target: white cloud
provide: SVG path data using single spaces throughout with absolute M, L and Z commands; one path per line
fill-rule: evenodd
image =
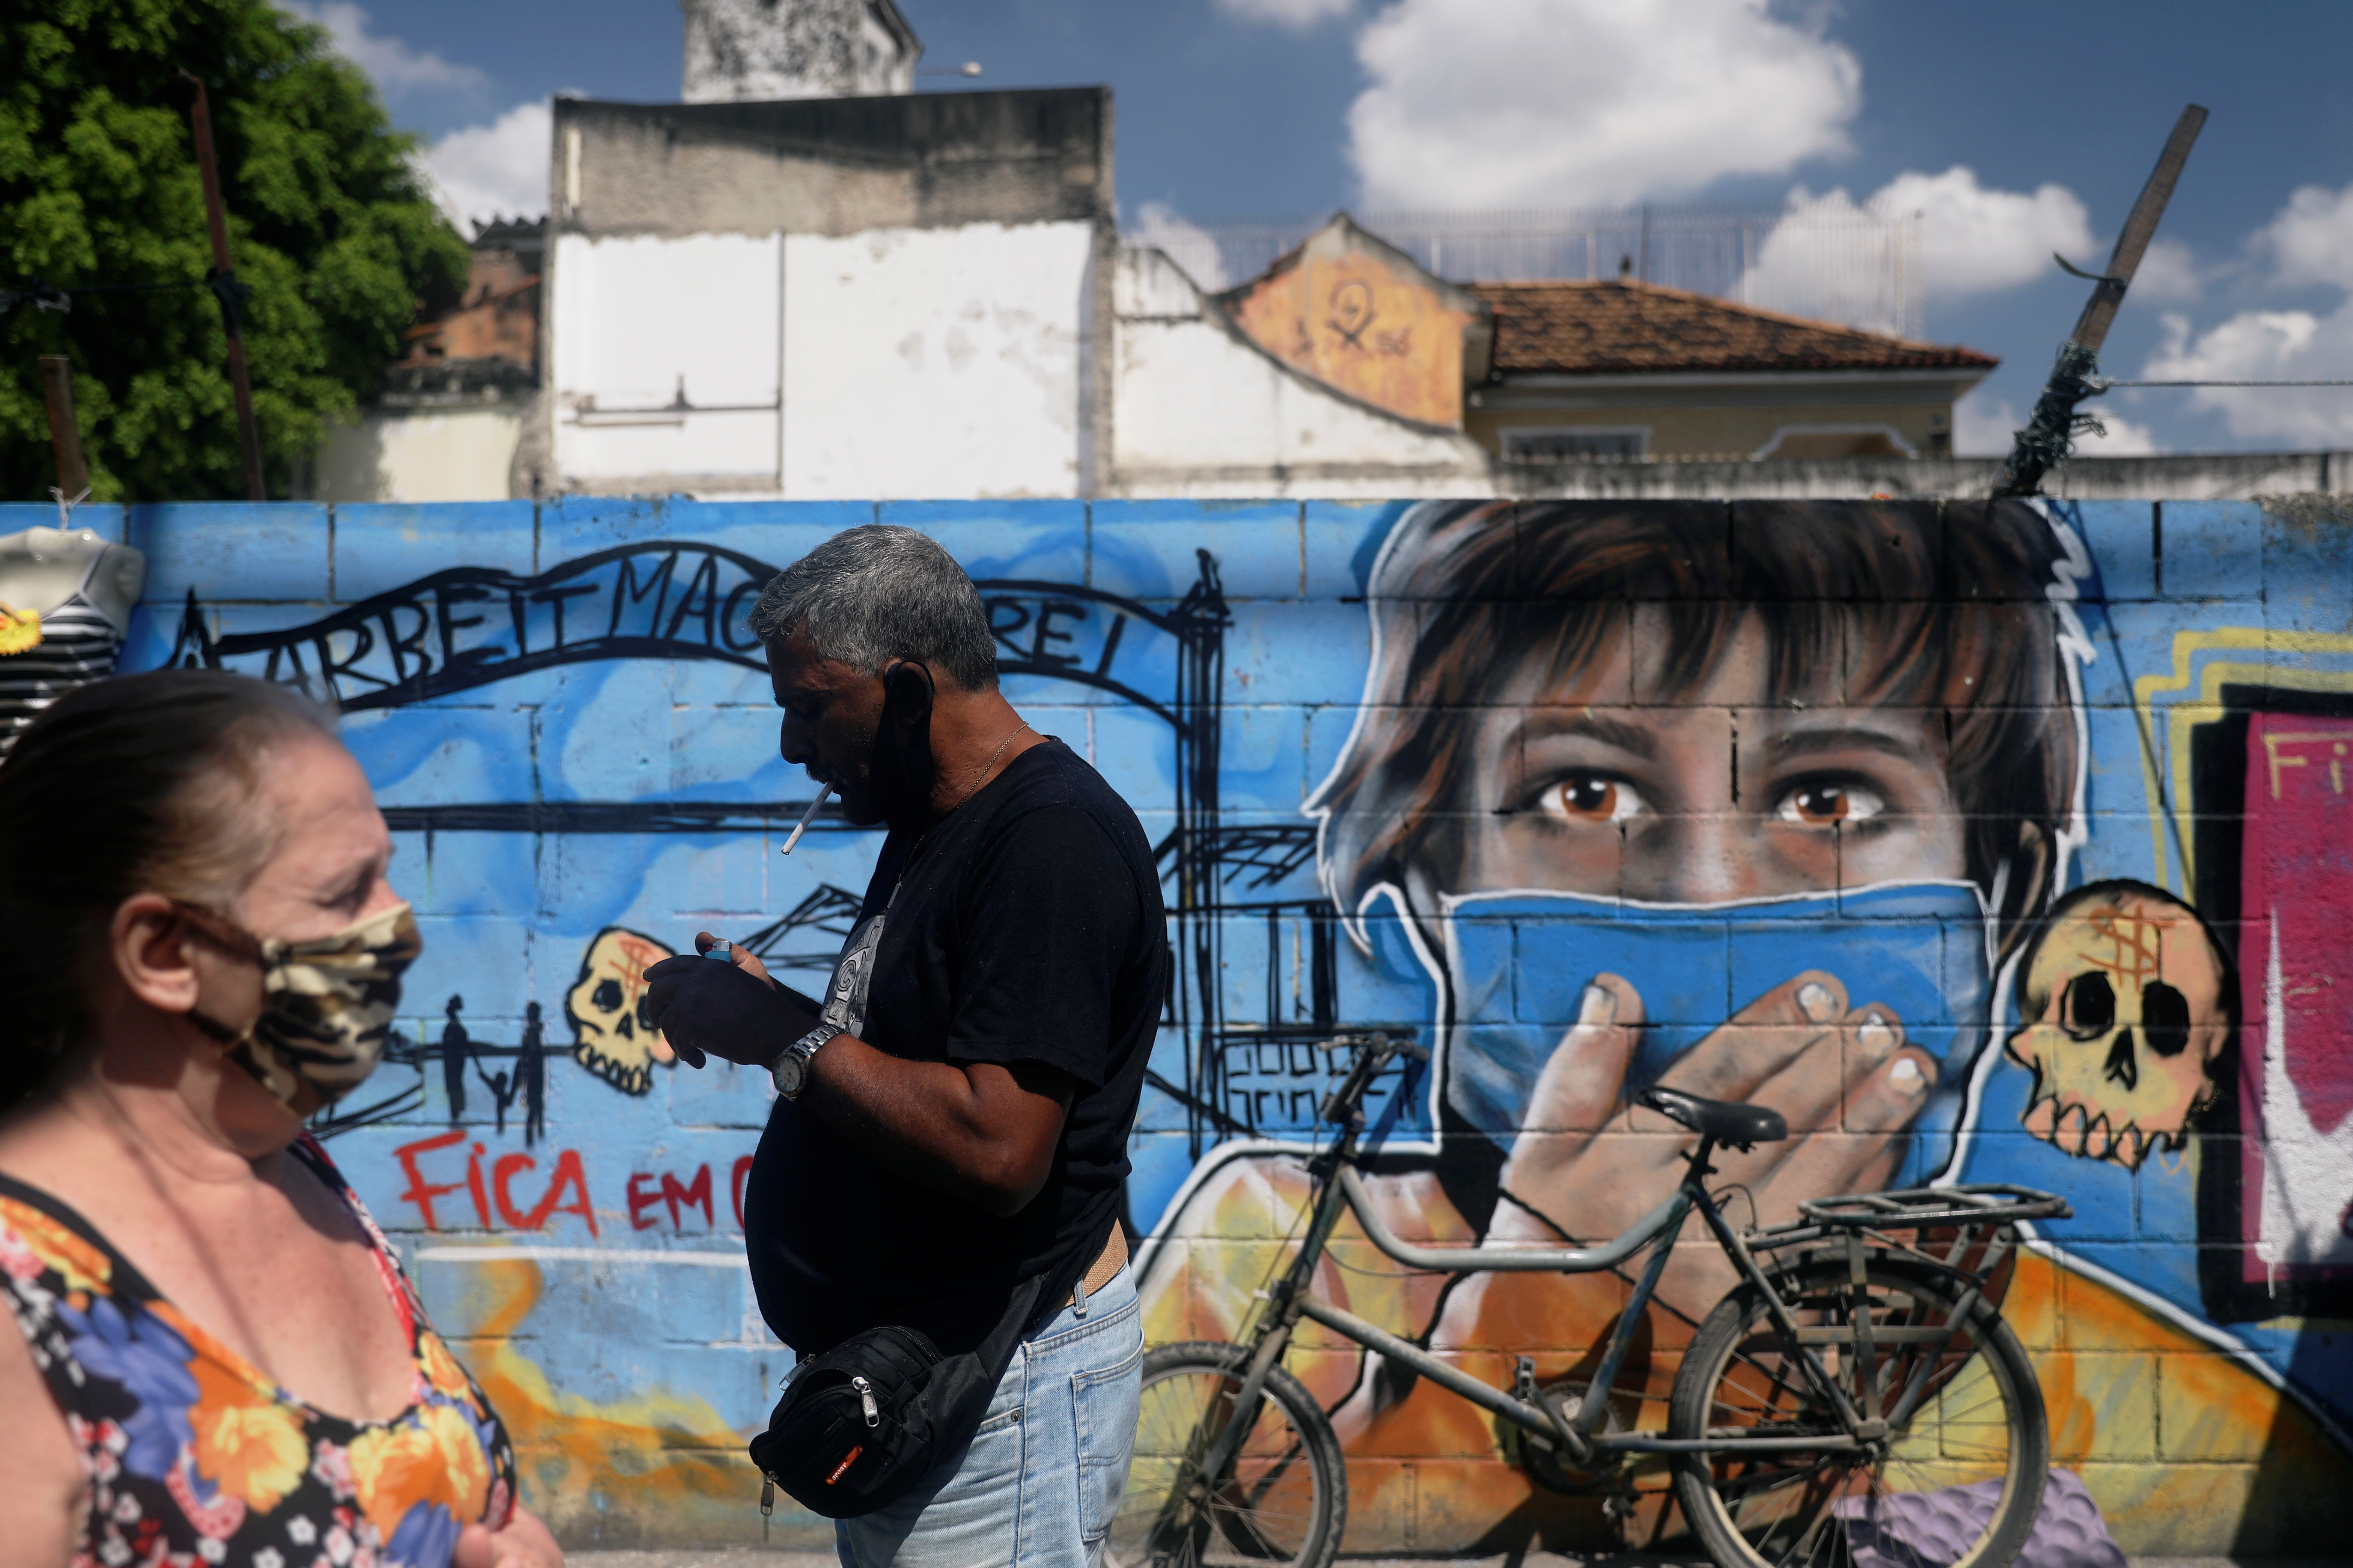
M 389 99 L 414 90 L 476 93 L 487 87 L 489 79 L 480 68 L 451 63 L 432 50 L 419 53 L 400 39 L 371 34 L 369 13 L 349 0 L 280 0 L 286 11 L 327 29 L 336 49 L 359 66 Z
M 2094 244 L 2083 202 L 2063 187 L 2047 183 L 2030 195 L 1985 187 L 1971 169 L 1957 164 L 1939 174 L 1904 173 L 1860 202 L 1841 187 L 1818 196 L 1801 185 L 1790 193 L 1780 222 L 1765 239 L 1737 296 L 1757 305 L 1899 334 L 1915 331 L 1910 306 L 1921 296 L 1947 300 L 2010 288 L 2053 271 L 2052 253 L 2088 254 Z
M 552 155 L 552 107 L 545 100 L 516 105 L 491 123 L 453 132 L 437 141 L 422 160 L 441 207 L 456 223 L 501 217 L 536 217 L 547 212 L 549 171 Z
M 1957 458 L 2007 457 L 2012 447 L 2016 431 L 2022 423 L 2013 405 L 2006 400 L 1995 400 L 1979 388 L 1964 396 L 1954 407 L 1953 449 Z
M 1994 399 L 1978 390 L 1960 399 L 1954 409 L 1954 453 L 1960 458 L 2006 458 L 2010 454 L 2017 431 L 2024 422 L 2010 401 Z M 2083 405 L 2084 410 L 2099 416 L 2106 433 L 2079 435 L 2072 447 L 2076 456 L 2123 457 L 2157 455 L 2164 451 L 2148 426 L 2105 410 L 2095 402 Z
M 2128 457 L 2158 455 L 2167 450 L 2157 442 L 2148 426 L 2137 423 L 2089 403 L 2082 407 L 2100 418 L 2105 432 L 2085 432 L 2075 437 L 2072 451 L 2078 456 L 2106 457 Z
M 2086 209 L 2079 198 L 2063 186 L 2047 183 L 2030 195 L 1982 186 L 1973 170 L 1957 164 L 1938 174 L 1904 173 L 1859 203 L 1841 187 L 1817 197 L 1801 186 L 1789 196 L 1784 221 L 1764 243 L 1751 280 L 1759 300 L 1802 291 L 1808 286 L 1835 293 L 1840 286 L 1827 275 L 1838 270 L 1841 236 L 1854 234 L 1873 221 L 1900 220 L 1918 215 L 1921 258 L 1928 297 L 1949 299 L 2003 289 L 2039 279 L 2053 270 L 2052 253 L 2088 257 L 2094 247 Z
M 2201 332 L 2186 313 L 2168 313 L 2162 318 L 2163 340 L 2140 368 L 2139 378 L 2193 381 L 2284 381 L 2353 379 L 2353 297 L 2328 311 L 2307 309 L 2242 310 Z M 2334 287 L 2353 296 L 2353 184 L 2338 190 L 2303 186 L 2246 245 L 2250 257 L 2269 259 L 2269 283 L 2283 288 Z M 2153 395 L 2184 398 L 2189 410 L 2219 415 L 2232 437 L 2303 447 L 2353 446 L 2353 387 L 2205 387 Z
M 2147 302 L 2172 303 L 2195 301 L 2202 295 L 2205 277 L 2188 244 L 2161 237 L 2153 241 L 2145 252 L 2129 290 L 2128 299 Z
M 1904 173 L 1873 195 L 1870 204 L 1876 211 L 1892 214 L 1920 213 L 1927 289 L 1931 296 L 1950 298 L 2008 289 L 2045 276 L 2053 268 L 2052 253 L 2088 256 L 2094 244 L 2084 203 L 2064 186 L 2045 183 L 2030 195 L 1981 186 L 1972 170 L 1957 163 L 1938 175 Z M 2096 268 L 2104 258 L 2090 258 L 2076 264 Z
M 1302 31 L 1326 18 L 1344 15 L 1353 9 L 1354 0 L 1217 0 L 1219 8 L 1246 21 L 1266 23 Z
M 1364 26 L 1356 51 L 1372 81 L 1349 110 L 1350 151 L 1368 206 L 1448 208 L 1609 204 L 1695 189 L 1725 175 L 1783 173 L 1803 159 L 1847 152 L 1846 127 L 1860 109 L 1862 68 L 1854 55 L 1811 26 L 1772 16 L 1767 0 L 1396 0 Z
M 1204 291 L 1214 292 L 1226 289 L 1229 280 L 1219 244 L 1213 236 L 1188 221 L 1168 203 L 1147 202 L 1139 208 L 1137 226 L 1122 237 L 1125 243 L 1161 249 Z
M 2301 380 L 2353 378 L 2353 303 L 2323 317 L 2304 310 L 2242 311 L 2202 333 L 2196 333 L 2188 316 L 2169 312 L 2163 318 L 2164 342 L 2142 366 L 2142 378 L 2192 380 Z M 2310 447 L 2353 445 L 2353 388 L 2205 388 L 2161 395 L 2187 397 L 2192 409 L 2219 413 L 2232 436 Z
M 2321 283 L 2353 289 L 2353 184 L 2336 192 L 2311 186 L 2296 189 L 2288 204 L 2255 238 L 2255 247 L 2271 252 L 2279 283 L 2290 286 Z

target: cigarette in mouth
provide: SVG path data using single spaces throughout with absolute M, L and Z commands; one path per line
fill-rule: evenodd
M 806 830 L 830 795 L 833 786 L 829 783 L 822 787 L 786 839 L 780 851 L 781 855 L 789 856 Z

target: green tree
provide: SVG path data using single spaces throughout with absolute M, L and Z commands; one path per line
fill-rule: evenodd
M 22 303 L 0 317 L 0 500 L 40 500 L 56 480 L 37 356 L 69 353 L 95 500 L 157 500 L 242 498 L 244 488 L 220 309 L 201 283 L 212 268 L 206 215 L 187 112 L 194 93 L 180 68 L 206 83 L 237 277 L 251 289 L 242 320 L 269 491 L 283 496 L 293 466 L 322 443 L 326 421 L 375 389 L 421 305 L 447 303 L 463 284 L 468 247 L 431 202 L 415 162 L 416 138 L 395 131 L 373 86 L 355 66 L 332 53 L 326 34 L 259 0 L 43 0 L 0 6 L 0 289 L 126 282 L 194 285 L 162 291 L 80 294 L 62 314 Z

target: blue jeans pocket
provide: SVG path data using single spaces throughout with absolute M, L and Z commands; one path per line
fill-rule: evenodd
M 1124 1346 L 1124 1352 L 1110 1366 L 1071 1373 L 1079 1495 L 1079 1520 L 1082 1542 L 1090 1544 L 1100 1542 L 1108 1532 L 1116 1515 L 1126 1481 L 1139 1412 L 1143 1345 L 1139 1313 L 1119 1333 L 1104 1335 L 1109 1348 Z

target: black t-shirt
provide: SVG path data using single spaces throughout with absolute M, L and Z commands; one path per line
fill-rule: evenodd
M 1082 758 L 1053 739 L 1018 754 L 999 776 L 922 836 L 890 837 L 825 1003 L 829 1021 L 889 1054 L 911 1060 L 1048 1064 L 1075 1079 L 1074 1094 L 1045 1187 L 1021 1212 L 1008 1218 L 887 1171 L 813 1107 L 776 1100 L 746 1188 L 746 1247 L 763 1317 L 782 1341 L 807 1355 L 884 1322 L 923 1328 L 953 1352 L 995 1324 L 1018 1283 L 1042 1275 L 1059 1301 L 1115 1224 L 1144 1072 L 1162 1011 L 1167 963 L 1165 916 L 1153 850 L 1134 813 Z

